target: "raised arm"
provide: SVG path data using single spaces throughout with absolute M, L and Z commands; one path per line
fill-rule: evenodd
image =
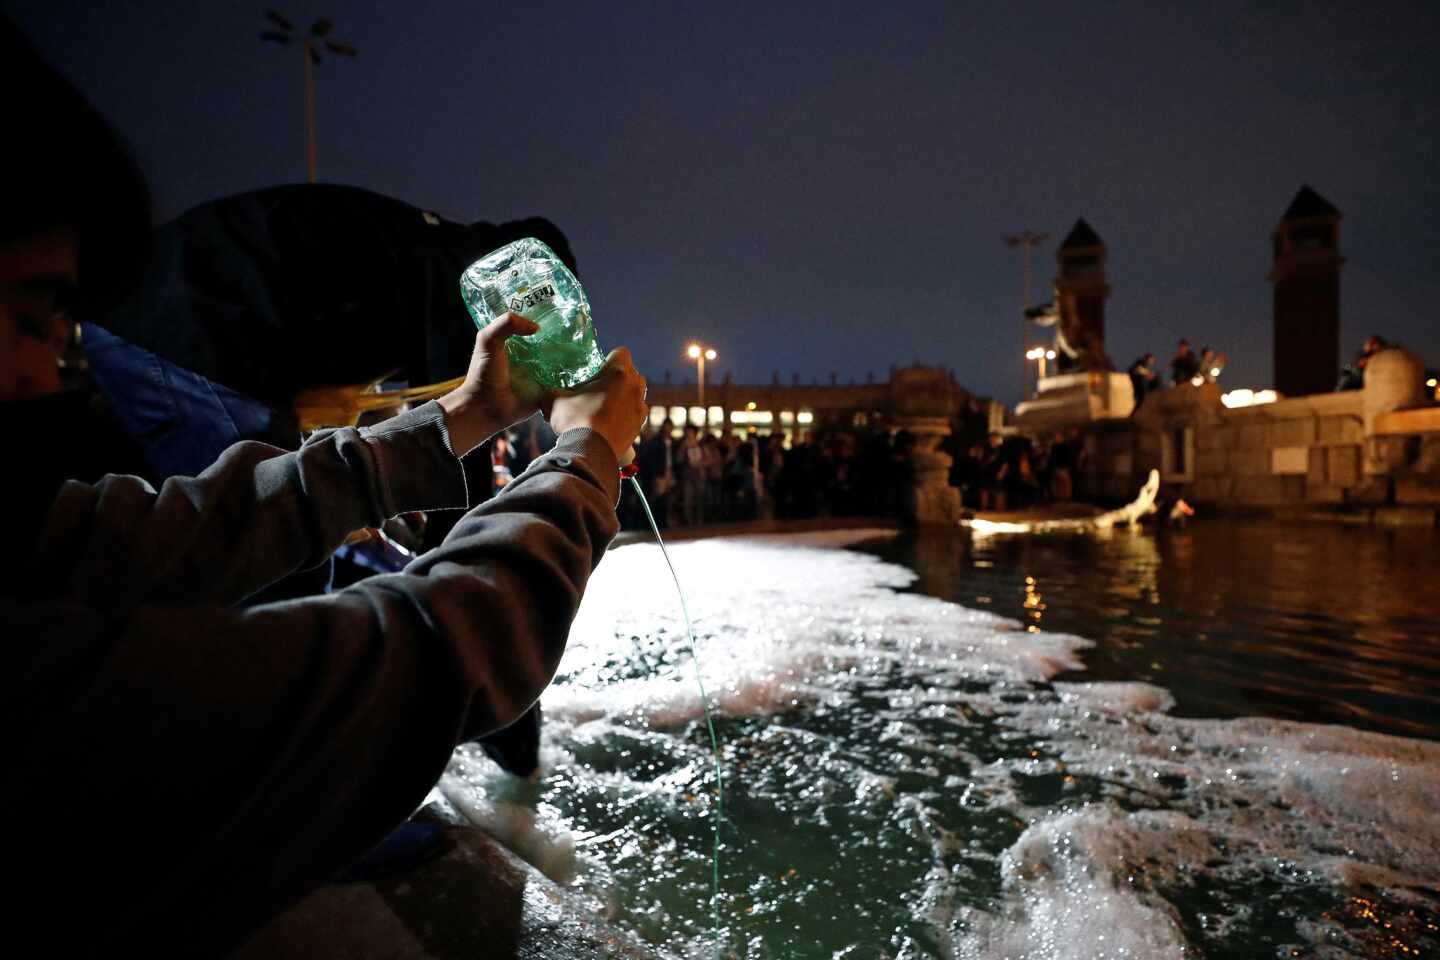
M 588 575 L 616 530 L 617 458 L 597 434 L 572 430 L 501 496 L 468 514 L 441 548 L 407 573 L 372 578 L 335 594 L 247 608 L 143 605 L 112 618 L 92 607 L 62 603 L 0 606 L 7 636 L 24 638 L 0 678 L 0 699 L 12 755 L 0 777 L 0 814 L 8 823 L 57 824 L 13 838 L 7 850 L 28 881 L 14 915 L 30 918 L 83 903 L 84 927 L 67 926 L 60 915 L 43 925 L 61 953 L 121 952 L 142 944 L 167 955 L 216 955 L 268 916 L 364 853 L 415 810 L 443 770 L 455 742 L 508 725 L 529 707 L 554 674 Z
M 616 529 L 617 461 L 643 420 L 643 378 L 618 363 L 594 395 L 558 398 L 550 414 L 561 440 L 496 498 L 468 514 L 442 545 L 403 573 L 373 578 L 333 595 L 239 609 L 208 605 L 145 605 L 114 612 L 72 602 L 0 604 L 0 620 L 26 639 L 0 677 L 0 700 L 12 737 L 11 760 L 0 774 L 0 814 L 9 822 L 68 824 L 64 831 L 24 831 L 9 848 L 31 891 L 15 911 L 56 939 L 80 938 L 86 950 L 113 952 L 141 943 L 171 954 L 219 953 L 268 916 L 363 853 L 414 810 L 442 771 L 456 741 L 509 724 L 528 708 L 554 674 L 585 584 Z M 46 923 L 46 911 L 67 912 L 84 903 L 85 926 Z M 99 809 L 110 826 L 82 826 Z
M 535 324 L 514 314 L 480 332 L 464 385 L 437 401 L 371 428 L 323 431 L 293 454 L 256 442 L 237 443 L 197 478 L 169 478 L 158 492 L 137 477 L 108 476 L 95 485 L 67 483 L 54 502 L 30 573 L 35 583 L 29 592 L 113 610 L 144 602 L 235 603 L 288 574 L 320 563 L 354 530 L 378 524 L 400 512 L 468 506 L 463 474 L 457 458 L 501 428 L 537 410 L 537 397 L 519 398 L 512 388 L 503 343 L 508 336 L 533 332 Z

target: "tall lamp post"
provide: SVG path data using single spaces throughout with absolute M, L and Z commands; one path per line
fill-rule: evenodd
M 1008 235 L 1002 239 L 1012 249 L 1019 247 L 1022 251 L 1022 302 L 1020 311 L 1022 326 L 1022 349 L 1029 360 L 1028 325 L 1026 313 L 1031 304 L 1030 280 L 1031 270 L 1031 251 L 1049 239 L 1049 233 L 1036 233 L 1027 229 L 1018 234 Z M 1021 400 L 1026 399 L 1028 376 L 1028 364 L 1022 360 Z
M 698 405 L 702 411 L 702 425 L 708 425 L 708 412 L 705 406 L 704 394 L 705 376 L 705 364 L 707 360 L 712 361 L 718 356 L 715 350 L 704 346 L 698 343 L 693 343 L 688 346 L 687 355 L 697 363 L 697 399 Z
M 335 24 L 328 17 L 315 20 L 308 35 L 299 38 L 304 66 L 306 105 L 308 179 L 310 183 L 316 182 L 316 143 L 313 68 L 321 63 L 321 46 L 335 55 L 353 58 L 357 56 L 357 49 L 350 44 L 327 39 Z M 293 20 L 272 9 L 266 11 L 265 15 L 272 25 L 260 34 L 262 41 L 287 46 L 296 41 Z
M 1056 359 L 1056 351 L 1040 346 L 1029 350 L 1024 354 L 1027 360 L 1032 359 L 1038 361 L 1037 374 L 1037 382 L 1044 379 L 1046 375 L 1046 361 Z

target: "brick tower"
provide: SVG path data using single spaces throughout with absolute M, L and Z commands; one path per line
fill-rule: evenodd
M 1102 240 L 1085 220 L 1079 219 L 1075 224 L 1058 250 L 1059 275 L 1055 280 L 1062 336 L 1079 355 L 1078 362 L 1081 369 L 1094 370 L 1107 368 L 1104 346 L 1105 332 L 1105 301 L 1111 291 L 1106 279 L 1106 249 Z
M 1339 301 L 1339 272 L 1344 260 L 1338 253 L 1339 211 L 1307 185 L 1301 187 L 1273 232 L 1273 265 L 1267 279 L 1273 284 L 1273 368 L 1275 389 L 1285 396 L 1297 396 L 1334 391 L 1338 377 L 1340 357 Z

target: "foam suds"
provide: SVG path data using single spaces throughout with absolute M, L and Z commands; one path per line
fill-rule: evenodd
M 1081 667 L 1082 638 L 1027 631 L 1014 621 L 908 592 L 912 572 L 860 554 L 824 548 L 847 538 L 827 534 L 810 542 L 755 538 L 676 544 L 671 552 L 691 600 L 706 683 L 725 724 L 722 744 L 733 794 L 724 849 L 726 941 L 736 956 L 1107 958 L 1234 956 L 1419 956 L 1440 948 L 1440 744 L 1274 720 L 1205 721 L 1170 717 L 1171 695 L 1148 684 L 1049 682 L 1059 671 Z M 545 695 L 544 779 L 537 785 L 510 785 L 475 751 L 461 750 L 441 788 L 456 806 L 555 877 L 567 878 L 669 956 L 707 950 L 708 743 L 700 734 L 700 705 L 663 563 L 654 547 L 638 545 L 611 551 L 589 586 L 558 681 Z

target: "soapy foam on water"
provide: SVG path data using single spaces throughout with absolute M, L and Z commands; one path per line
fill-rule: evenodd
M 817 548 L 854 542 L 856 535 L 840 531 L 806 536 L 798 545 L 775 536 L 677 544 L 672 550 L 678 572 L 689 593 L 696 630 L 701 639 L 700 662 L 717 709 L 729 716 L 766 715 L 823 698 L 830 686 L 810 681 L 932 654 L 975 670 L 977 677 L 1039 680 L 1082 665 L 1076 654 L 1089 641 L 1052 634 L 1025 634 L 1017 622 L 919 595 L 894 593 L 915 581 L 911 571 L 864 555 Z M 700 716 L 699 693 L 679 657 L 654 676 L 617 685 L 601 672 L 616 654 L 616 637 L 630 637 L 636 645 L 655 640 L 669 650 L 682 629 L 658 570 L 664 569 L 656 547 L 637 545 L 614 551 L 597 570 L 576 619 L 559 681 L 544 697 L 548 716 L 588 720 L 603 716 L 667 729 Z M 958 648 L 952 638 L 962 631 L 966 642 Z
M 788 730 L 785 717 L 845 705 L 885 682 L 883 739 L 909 750 L 905 776 L 934 779 L 934 788 L 1022 825 L 1018 837 L 994 859 L 1000 897 L 977 905 L 957 896 L 946 866 L 968 842 L 942 826 L 925 799 L 896 790 L 895 779 L 852 764 L 835 766 L 854 803 L 885 805 L 930 847 L 932 863 L 919 865 L 914 912 L 937 931 L 934 947 L 902 946 L 873 955 L 1042 958 L 1199 956 L 1244 935 L 1251 911 L 1263 912 L 1265 897 L 1339 903 L 1338 913 L 1301 905 L 1292 928 L 1296 944 L 1363 949 L 1368 915 L 1403 926 L 1406 904 L 1421 918 L 1402 936 L 1425 938 L 1426 892 L 1440 882 L 1440 830 L 1433 811 L 1440 787 L 1440 745 L 1328 727 L 1265 720 L 1205 721 L 1170 718 L 1167 692 L 1145 684 L 1046 684 L 1059 670 L 1079 668 L 1083 639 L 1025 631 L 1013 621 L 905 592 L 914 574 L 867 556 L 768 539 L 677 544 L 673 558 L 691 596 L 703 670 L 720 714 L 770 719 L 751 747 L 810 735 Z M 560 681 L 547 692 L 546 769 L 576 769 L 595 752 L 660 739 L 675 753 L 673 765 L 653 776 L 617 768 L 585 775 L 590 789 L 606 792 L 621 811 L 697 803 L 704 814 L 705 756 L 699 743 L 677 744 L 675 734 L 701 716 L 699 698 L 675 640 L 683 631 L 655 548 L 635 545 L 613 552 L 597 570 L 574 628 Z M 558 814 L 515 836 L 523 817 L 469 809 L 556 872 L 605 875 L 607 854 L 582 833 L 577 841 Z M 807 779 L 808 749 L 783 761 L 789 774 L 751 767 L 737 788 L 793 779 L 797 790 L 837 790 Z M 979 749 L 925 735 L 919 721 L 966 722 L 999 733 Z M 452 779 L 446 796 L 498 788 L 473 774 Z M 1023 783 L 1041 784 L 1053 793 L 1037 801 Z M 1368 906 L 1349 917 L 1343 907 L 1363 895 Z M 1176 903 L 1199 897 L 1205 910 Z
M 1167 895 L 1203 884 L 1236 890 L 1264 882 L 1283 900 L 1305 891 L 1341 899 L 1378 888 L 1389 902 L 1388 911 L 1373 912 L 1373 926 L 1388 937 L 1420 890 L 1440 884 L 1440 824 L 1433 811 L 1440 792 L 1440 745 L 1347 729 L 1256 718 L 1231 721 L 1185 720 L 1152 711 L 1169 706 L 1168 693 L 1144 684 L 1056 684 L 1027 703 L 1007 704 L 985 697 L 1007 727 L 1048 731 L 1047 743 L 1066 775 L 1114 783 L 1109 799 L 1065 813 L 1028 809 L 1033 824 L 1006 853 L 1000 866 L 1009 901 L 1000 916 L 969 914 L 970 930 L 957 940 L 957 955 L 968 957 L 1058 958 L 1195 956 Z M 1297 926 L 1297 939 L 1362 948 L 1367 931 L 1348 930 L 1321 915 Z M 1227 917 L 1205 917 L 1223 940 Z M 1225 906 L 1243 916 L 1251 906 L 1238 901 Z M 1404 935 L 1426 936 L 1424 920 Z M 1126 809 L 1140 804 L 1164 809 Z

